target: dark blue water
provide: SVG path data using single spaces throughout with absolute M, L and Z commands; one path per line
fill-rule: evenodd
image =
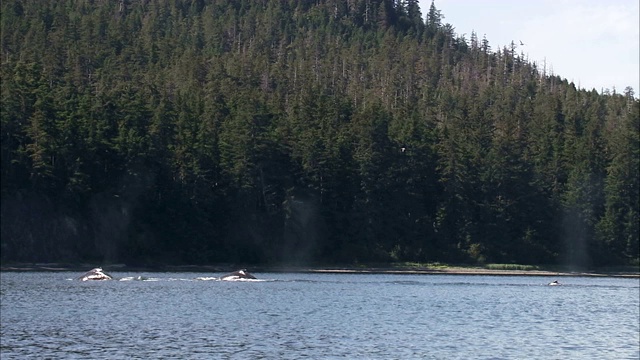
M 205 359 L 506 359 L 638 359 L 640 355 L 640 279 L 568 277 L 559 279 L 564 286 L 545 286 L 552 278 L 528 277 L 433 275 L 358 275 L 257 273 L 261 281 L 246 282 L 204 281 L 194 279 L 221 275 L 197 273 L 112 273 L 118 277 L 145 275 L 152 281 L 79 282 L 70 280 L 80 273 L 9 273 L 0 273 L 0 355 L 1 359 Z

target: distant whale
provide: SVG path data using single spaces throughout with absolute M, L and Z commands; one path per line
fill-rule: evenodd
M 561 285 L 557 280 L 553 280 L 555 281 L 549 283 L 548 285 L 551 286 L 557 286 Z
M 102 268 L 98 267 L 91 270 L 87 272 L 78 278 L 78 280 L 83 281 L 108 280 L 112 280 L 113 278 L 112 276 L 104 272 L 103 272 Z
M 230 280 L 249 279 L 257 279 L 257 278 L 248 272 L 247 273 L 246 269 L 243 269 L 239 270 L 223 276 L 219 279 L 224 280 Z

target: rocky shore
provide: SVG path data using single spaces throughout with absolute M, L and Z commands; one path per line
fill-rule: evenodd
M 436 275 L 473 275 L 496 276 L 543 276 L 550 277 L 573 276 L 596 277 L 619 277 L 640 278 L 640 272 L 628 271 L 601 271 L 597 270 L 571 271 L 536 270 L 514 270 L 492 269 L 477 267 L 464 267 L 450 266 L 428 267 L 378 266 L 373 267 L 353 266 L 315 266 L 311 267 L 303 266 L 278 266 L 222 264 L 218 265 L 188 265 L 174 266 L 170 265 L 156 266 L 130 266 L 123 264 L 76 264 L 42 263 L 29 264 L 25 263 L 0 264 L 0 271 L 65 271 L 82 272 L 95 267 L 102 266 L 106 271 L 115 272 L 210 272 L 215 273 L 232 271 L 241 268 L 246 268 L 255 273 L 265 272 L 278 273 L 319 273 L 342 274 L 413 274 Z

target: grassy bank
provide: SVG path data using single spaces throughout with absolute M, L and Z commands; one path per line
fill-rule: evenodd
M 215 273 L 232 271 L 241 268 L 246 268 L 253 272 L 332 273 L 343 273 L 366 274 L 378 273 L 397 274 L 440 274 L 463 275 L 494 275 L 523 276 L 595 276 L 640 277 L 640 268 L 635 266 L 628 266 L 586 269 L 578 269 L 555 265 L 496 264 L 472 265 L 460 264 L 401 262 L 394 263 L 356 264 L 319 264 L 297 265 L 261 265 L 239 264 L 185 265 L 161 265 L 146 267 L 135 267 L 122 264 L 76 264 L 54 263 L 4 263 L 0 264 L 0 271 L 66 271 L 83 272 L 95 267 L 102 266 L 106 271 L 117 272 L 208 272 Z

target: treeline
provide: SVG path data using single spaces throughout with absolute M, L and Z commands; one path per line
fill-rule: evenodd
M 488 40 L 457 35 L 433 3 L 424 15 L 415 0 L 246 0 L 242 1 L 168 0 L 15 0 L 1 2 L 2 227 L 1 254 L 2 261 L 76 261 L 123 262 L 134 265 L 230 262 L 263 263 L 426 261 L 594 265 L 620 265 L 638 262 L 639 214 L 639 102 L 630 86 L 622 93 L 581 89 L 530 61 L 514 45 L 492 50 Z

